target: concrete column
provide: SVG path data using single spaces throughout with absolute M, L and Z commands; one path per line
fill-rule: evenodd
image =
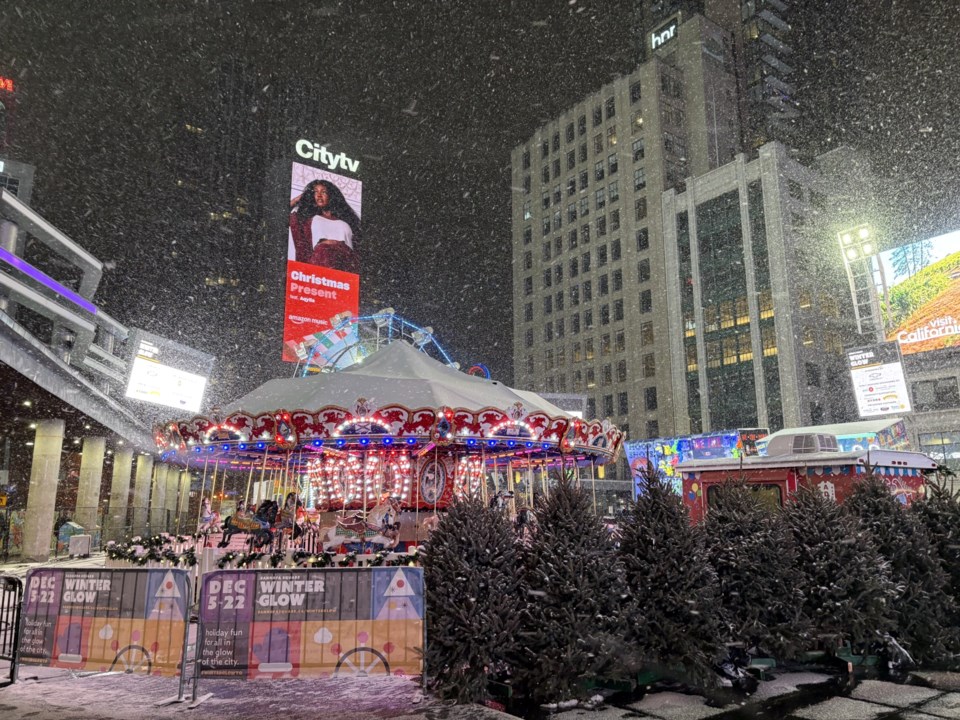
M 178 469 L 172 465 L 167 467 L 165 498 L 165 514 L 168 533 L 175 531 L 178 501 L 179 481 L 180 481 Z
M 79 477 L 78 489 L 74 521 L 83 527 L 92 536 L 98 523 L 99 498 L 103 471 L 106 437 L 84 437 Z
M 0 223 L 0 247 L 16 256 L 17 250 L 18 226 L 13 222 L 3 219 Z M 0 312 L 5 312 L 12 317 L 16 317 L 16 304 L 8 298 L 8 294 L 4 292 L 0 292 Z
M 32 562 L 49 560 L 54 520 L 55 506 L 65 425 L 64 420 L 41 420 L 37 424 L 23 532 L 23 559 Z
M 125 538 L 127 534 L 126 522 L 132 467 L 133 453 L 131 449 L 124 448 L 114 453 L 113 469 L 108 511 L 109 517 L 108 531 L 110 540 L 119 541 Z
M 155 465 L 152 487 L 152 492 L 150 506 L 150 533 L 153 535 L 166 530 L 165 506 L 166 482 L 169 466 L 163 463 Z
M 188 516 L 191 484 L 191 474 L 188 469 L 180 472 L 180 489 L 178 519 L 178 532 L 182 534 L 191 534 L 197 530 Z
M 133 502 L 133 524 L 132 531 L 133 535 L 141 535 L 146 533 L 150 498 L 150 483 L 154 460 L 152 455 L 137 455 Z

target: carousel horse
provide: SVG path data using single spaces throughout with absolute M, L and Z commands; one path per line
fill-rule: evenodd
M 363 545 L 381 546 L 390 551 L 398 545 L 400 524 L 397 519 L 401 506 L 399 500 L 389 498 L 372 508 L 365 518 L 361 510 L 345 516 L 337 517 L 335 525 L 320 529 L 320 540 L 325 551 L 333 550 L 344 544 L 359 543 Z
M 260 548 L 273 542 L 273 533 L 271 529 L 276 520 L 278 513 L 278 505 L 275 501 L 267 499 L 262 502 L 252 517 L 245 515 L 236 514 L 227 519 L 223 527 L 223 538 L 217 547 L 226 547 L 234 534 L 241 532 L 250 534 L 249 542 L 252 548 Z
M 212 510 L 211 502 L 209 498 L 204 498 L 202 502 L 200 521 L 198 527 L 198 533 L 205 534 L 210 532 L 219 528 L 220 524 L 220 514 Z

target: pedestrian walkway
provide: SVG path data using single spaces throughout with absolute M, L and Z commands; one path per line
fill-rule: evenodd
M 103 552 L 96 552 L 85 558 L 72 558 L 68 556 L 52 557 L 44 562 L 21 562 L 17 558 L 5 563 L 0 563 L 0 574 L 23 578 L 30 569 L 45 567 L 68 568 L 97 568 L 104 567 L 107 555 Z

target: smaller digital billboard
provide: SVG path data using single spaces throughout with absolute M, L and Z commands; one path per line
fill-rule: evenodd
M 207 382 L 212 369 L 214 358 L 210 355 L 142 330 L 132 330 L 129 341 L 132 348 L 129 376 L 125 396 L 134 400 L 191 412 L 199 412 Z
M 925 352 L 960 345 L 960 230 L 885 251 L 870 259 L 883 317 L 886 339 L 897 342 L 903 355 Z
M 907 387 L 897 343 L 889 342 L 871 346 L 846 350 L 855 396 L 857 401 L 860 418 L 899 413 L 910 412 L 911 408 Z

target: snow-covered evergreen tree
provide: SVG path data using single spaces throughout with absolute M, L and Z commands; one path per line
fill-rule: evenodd
M 858 519 L 835 502 L 815 489 L 803 486 L 783 510 L 783 517 L 794 541 L 804 597 L 804 611 L 813 623 L 812 638 L 820 642 L 824 649 L 832 649 L 842 642 L 861 643 L 875 639 L 877 631 L 891 631 L 896 629 L 893 605 L 899 592 L 890 579 L 888 562 L 880 553 L 871 535 L 860 524 Z
M 518 684 L 525 696 L 537 703 L 552 702 L 573 698 L 584 691 L 584 681 L 600 678 L 620 665 L 622 641 L 619 630 L 618 610 L 622 587 L 621 573 L 610 537 L 593 510 L 589 495 L 568 478 L 561 478 L 547 497 L 538 498 L 535 508 L 536 526 L 532 540 L 523 550 L 523 571 L 527 596 L 520 639 L 522 646 L 517 665 Z
M 762 505 L 755 492 L 742 480 L 731 479 L 718 488 L 704 523 L 704 531 L 708 556 L 719 582 L 721 614 L 725 631 L 722 639 L 729 643 L 740 643 L 747 648 L 754 647 L 780 658 L 790 658 L 802 649 L 809 635 L 810 623 L 803 613 L 803 601 L 792 538 L 781 518 L 780 512 Z
M 925 526 L 928 535 L 937 548 L 941 562 L 949 577 L 949 591 L 954 600 L 954 604 L 960 612 L 960 502 L 945 484 L 934 482 L 927 485 L 925 497 L 911 504 L 911 513 Z
M 718 610 L 719 598 L 716 576 L 710 565 L 700 529 L 691 525 L 688 513 L 679 496 L 656 474 L 645 473 L 643 494 L 627 507 L 620 528 L 620 551 L 628 597 L 624 604 L 624 626 L 631 651 L 641 664 L 705 686 L 717 683 L 712 667 L 721 652 Z
M 513 529 L 500 511 L 487 508 L 479 499 L 464 499 L 451 506 L 427 541 L 422 556 L 426 598 L 427 645 L 425 656 L 426 669 L 432 688 L 439 697 L 473 703 L 486 697 L 488 680 L 508 670 L 509 658 L 515 654 L 522 598 L 518 568 L 519 561 Z
M 942 567 L 939 555 L 928 534 L 925 526 L 892 495 L 886 481 L 875 476 L 871 476 L 858 483 L 845 505 L 846 509 L 861 519 L 862 525 L 870 531 L 880 552 L 889 562 L 891 579 L 902 591 L 894 605 L 900 641 L 919 663 L 942 663 L 957 650 L 957 629 L 952 626 L 950 612 L 953 602 L 947 591 L 949 577 Z

